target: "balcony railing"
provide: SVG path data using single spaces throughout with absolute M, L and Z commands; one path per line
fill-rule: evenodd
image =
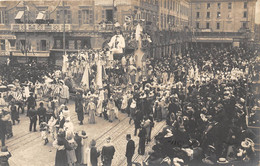
M 23 32 L 25 31 L 25 27 L 26 27 L 26 31 L 29 32 L 63 32 L 64 26 L 63 24 L 48 24 L 50 25 L 46 24 L 25 24 L 27 25 L 21 24 L 12 24 L 11 27 L 11 31 L 18 32 Z M 71 31 L 71 24 L 65 24 L 65 30 L 66 32 Z
M 238 32 L 195 32 L 194 35 L 200 37 L 198 36 L 205 37 L 220 37 L 218 38 L 227 37 L 239 37 L 243 36 L 244 33 Z

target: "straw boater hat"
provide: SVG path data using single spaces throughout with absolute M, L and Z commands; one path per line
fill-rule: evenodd
M 219 158 L 217 162 L 217 163 L 222 164 L 227 164 L 228 162 L 226 158 Z
M 172 130 L 167 129 L 167 134 L 163 137 L 168 138 L 173 136 L 173 135 L 171 131 Z
M 83 129 L 82 131 L 77 134 L 84 139 L 88 138 L 88 136 L 87 136 L 85 131 Z
M 254 142 L 249 138 L 246 138 L 245 140 L 241 142 L 241 146 L 244 148 L 251 148 L 249 147 L 254 146 Z

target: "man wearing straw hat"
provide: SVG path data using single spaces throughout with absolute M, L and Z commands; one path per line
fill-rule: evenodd
M 110 166 L 112 165 L 112 161 L 115 151 L 115 149 L 111 142 L 111 137 L 108 137 L 106 140 L 106 144 L 103 146 L 101 154 L 101 159 L 103 163 L 103 166 Z

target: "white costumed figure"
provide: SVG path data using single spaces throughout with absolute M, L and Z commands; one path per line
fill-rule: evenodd
M 63 59 L 62 72 L 65 73 L 67 72 L 68 64 L 68 55 L 63 55 Z
M 98 60 L 97 63 L 97 72 L 96 81 L 96 85 L 100 88 L 104 87 L 103 86 L 102 81 L 102 65 L 100 60 Z
M 86 89 L 89 89 L 89 65 L 87 64 L 85 68 L 85 70 L 81 81 L 82 85 L 86 87 Z
M 108 44 L 108 45 L 111 49 L 109 50 L 113 53 L 111 54 L 119 54 L 123 53 L 123 51 L 125 47 L 125 40 L 122 34 L 121 35 L 120 26 L 119 24 L 115 24 L 115 28 L 116 34 L 113 36 Z

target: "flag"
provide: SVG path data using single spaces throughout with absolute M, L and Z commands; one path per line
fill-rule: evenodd
M 102 88 L 103 87 L 102 80 L 103 76 L 102 78 L 103 75 L 102 72 L 103 72 L 102 68 L 102 64 L 101 64 L 100 60 L 98 60 L 97 65 L 97 70 L 96 83 L 99 88 Z
M 87 64 L 85 68 L 83 76 L 81 82 L 84 87 L 85 85 L 88 90 L 89 88 L 89 84 L 90 86 L 89 79 L 89 65 Z

